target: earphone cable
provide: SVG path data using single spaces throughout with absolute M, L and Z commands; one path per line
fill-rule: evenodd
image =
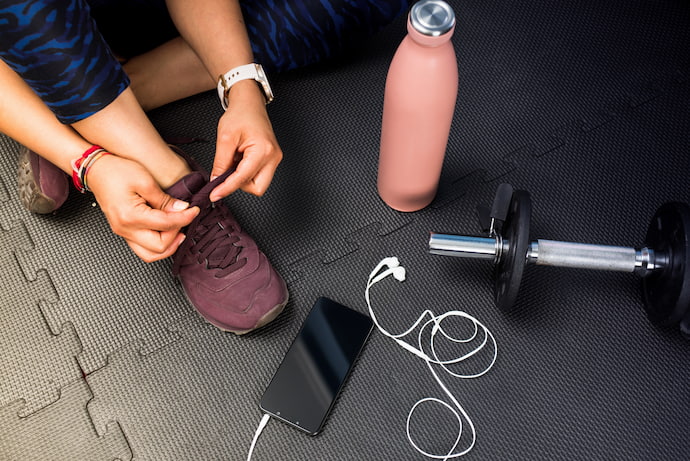
M 399 281 L 405 281 L 405 270 L 394 256 L 382 260 L 370 274 L 365 291 L 365 296 L 370 316 L 381 333 L 390 338 L 407 351 L 424 360 L 437 383 L 455 406 L 436 398 L 424 398 L 415 403 L 408 414 L 406 429 L 409 442 L 419 452 L 429 458 L 446 460 L 463 456 L 473 449 L 476 442 L 476 432 L 473 422 L 462 406 L 437 374 L 434 365 L 438 365 L 451 375 L 459 378 L 470 379 L 479 377 L 487 373 L 495 364 L 497 357 L 497 346 L 495 338 L 488 328 L 471 315 L 461 311 L 453 310 L 437 316 L 430 310 L 424 310 L 412 326 L 403 333 L 393 334 L 383 328 L 376 317 L 372 306 L 370 292 L 374 285 L 387 277 L 392 276 Z M 449 451 L 444 455 L 430 453 L 422 449 L 414 440 L 410 431 L 410 426 L 413 414 L 419 406 L 427 401 L 443 405 L 457 418 L 459 426 L 457 438 Z M 440 332 L 448 341 L 466 344 L 476 340 L 482 335 L 481 342 L 466 354 L 447 360 L 439 359 L 435 345 L 436 335 Z M 449 365 L 459 363 L 482 351 L 489 343 L 493 349 L 490 363 L 478 372 L 471 374 L 462 374 L 454 372 L 448 368 Z M 443 329 L 442 322 L 453 317 L 459 317 L 472 323 L 474 331 L 468 337 L 456 338 Z M 471 435 L 471 441 L 464 450 L 456 452 L 463 434 L 463 420 L 467 421 Z M 423 350 L 423 332 L 432 325 L 429 343 L 431 356 Z M 417 348 L 402 339 L 419 327 Z M 381 272 L 384 267 L 388 268 Z

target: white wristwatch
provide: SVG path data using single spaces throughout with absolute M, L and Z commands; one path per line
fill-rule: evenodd
M 220 100 L 224 110 L 228 109 L 228 93 L 233 85 L 238 82 L 243 80 L 252 79 L 258 82 L 264 93 L 266 100 L 266 104 L 270 103 L 274 98 L 271 88 L 266 75 L 261 65 L 256 63 L 252 63 L 233 68 L 228 72 L 219 76 L 217 89 Z

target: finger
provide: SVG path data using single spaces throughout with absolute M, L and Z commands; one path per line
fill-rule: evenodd
M 149 229 L 153 231 L 175 231 L 187 226 L 191 223 L 201 210 L 197 207 L 188 208 L 184 210 L 172 212 L 159 210 L 152 208 L 146 203 L 142 203 L 136 207 L 137 212 L 136 215 L 130 217 L 130 221 L 138 228 Z
M 228 196 L 239 189 L 252 179 L 246 176 L 242 176 L 237 171 L 228 177 L 225 181 L 214 188 L 209 195 L 210 202 L 215 202 L 223 198 Z
M 212 181 L 221 175 L 228 171 L 234 170 L 237 166 L 243 159 L 243 154 L 240 152 L 235 152 L 234 156 L 228 161 L 222 163 L 218 163 L 217 167 L 214 159 L 214 165 L 210 176 L 210 180 Z
M 210 176 L 211 181 L 212 180 L 233 168 L 242 160 L 242 153 L 238 151 L 239 144 L 239 140 L 236 136 L 228 135 L 226 136 L 220 136 L 218 140 L 218 144 L 214 161 Z
M 146 229 L 134 232 L 127 238 L 144 249 L 155 254 L 162 254 L 169 250 L 172 244 L 173 245 L 181 234 L 179 230 L 159 232 Z
M 253 179 L 243 185 L 241 189 L 246 192 L 258 196 L 262 196 L 267 190 L 271 183 L 278 165 L 270 164 L 261 169 L 254 177 Z
M 211 201 L 216 201 L 231 194 L 251 181 L 261 168 L 262 157 L 258 156 L 249 156 L 245 155 L 243 159 L 238 165 L 236 169 L 224 182 L 219 185 L 210 193 L 209 197 Z
M 164 259 L 173 255 L 185 239 L 185 235 L 181 233 L 178 233 L 167 247 L 161 251 L 152 250 L 140 244 L 136 241 L 128 239 L 125 240 L 132 250 L 139 258 L 148 263 Z
M 137 191 L 141 198 L 146 202 L 137 207 L 140 213 L 136 220 L 137 224 L 141 227 L 161 231 L 169 231 L 182 228 L 190 224 L 199 211 L 198 207 L 189 208 L 189 203 L 174 198 L 160 189 L 156 184 L 144 187 Z
M 189 208 L 189 203 L 175 198 L 166 193 L 155 183 L 151 183 L 140 187 L 136 192 L 153 208 L 156 209 L 171 212 L 175 212 L 182 211 Z

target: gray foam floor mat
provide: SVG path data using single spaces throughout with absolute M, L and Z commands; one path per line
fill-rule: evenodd
M 450 2 L 459 18 L 454 38 L 460 74 L 460 90 L 438 197 L 426 210 L 405 214 L 388 209 L 378 198 L 375 185 L 381 112 L 387 66 L 405 30 L 402 18 L 371 40 L 367 48 L 337 61 L 271 77 L 277 98 L 268 109 L 285 157 L 267 194 L 262 199 L 238 192 L 226 201 L 287 281 L 292 298 L 283 314 L 267 327 L 242 338 L 223 333 L 205 323 L 187 302 L 166 261 L 144 265 L 110 229 L 91 196 L 74 193 L 56 216 L 35 216 L 21 209 L 15 187 L 17 144 L 0 136 L 0 328 L 0 459 L 143 459 L 244 459 L 260 417 L 259 398 L 315 299 L 323 295 L 365 312 L 364 289 L 369 272 L 383 257 L 396 255 L 408 271 L 408 281 L 384 281 L 372 292 L 380 322 L 393 331 L 404 331 L 427 308 L 439 313 L 458 308 L 477 317 L 494 332 L 499 356 L 491 372 L 474 381 L 440 377 L 471 416 L 478 438 L 467 459 L 686 459 L 690 450 L 690 343 L 674 329 L 657 329 L 647 321 L 635 275 L 531 267 L 526 273 L 515 314 L 503 315 L 494 308 L 490 264 L 429 255 L 426 247 L 429 231 L 479 235 L 475 207 L 489 202 L 501 181 L 529 191 L 533 200 L 532 237 L 629 246 L 642 245 L 649 220 L 660 204 L 671 200 L 689 202 L 690 80 L 690 9 L 683 2 L 535 2 Z M 375 331 L 321 434 L 313 438 L 273 421 L 260 437 L 253 460 L 298 460 L 423 459 L 408 443 L 404 426 L 410 408 L 420 397 L 446 398 L 424 363 Z M 163 135 L 208 139 L 182 146 L 208 168 L 212 162 L 216 121 L 222 110 L 210 92 L 154 111 L 150 116 Z M 456 419 L 442 409 L 424 407 L 412 425 L 422 448 L 442 454 L 455 442 Z

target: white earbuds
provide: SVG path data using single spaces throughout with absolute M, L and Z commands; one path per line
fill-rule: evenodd
M 393 334 L 389 332 L 380 325 L 372 307 L 370 291 L 375 284 L 391 275 L 398 281 L 404 281 L 406 276 L 405 268 L 401 266 L 397 257 L 387 257 L 380 262 L 370 274 L 365 291 L 365 296 L 370 316 L 381 333 L 392 339 L 404 349 L 425 361 L 433 377 L 451 401 L 453 405 L 436 398 L 425 398 L 417 402 L 409 412 L 406 427 L 408 440 L 417 451 L 428 458 L 447 460 L 465 455 L 473 448 L 476 440 L 476 432 L 472 420 L 450 390 L 439 377 L 435 369 L 439 367 L 456 378 L 476 378 L 488 372 L 495 362 L 497 355 L 496 341 L 491 332 L 478 320 L 465 312 L 453 310 L 437 315 L 427 308 L 410 328 L 401 333 Z M 442 405 L 449 410 L 458 420 L 460 428 L 455 442 L 448 452 L 444 454 L 428 453 L 415 442 L 410 431 L 412 417 L 419 404 L 425 402 L 434 402 Z M 449 370 L 448 365 L 459 363 L 475 355 L 487 345 L 492 348 L 489 359 L 490 363 L 477 373 L 466 375 Z M 465 343 L 470 351 L 456 358 L 440 359 L 436 352 L 435 343 L 438 332 L 446 340 L 459 345 Z M 453 337 L 440 326 L 441 322 L 450 317 L 458 317 L 470 322 L 474 326 L 472 334 L 466 337 Z M 463 448 L 459 447 L 463 431 L 463 422 L 468 423 L 470 435 L 469 444 Z M 418 328 L 418 348 L 402 339 Z M 431 326 L 429 342 L 430 356 L 423 348 L 424 333 Z
M 404 267 L 400 266 L 392 268 L 392 274 L 395 279 L 401 282 L 405 280 L 406 276 L 406 272 Z
M 386 266 L 389 268 L 393 268 L 401 266 L 400 265 L 399 259 L 396 257 L 387 257 L 382 260 L 379 264 L 379 268 Z
M 397 280 L 401 282 L 406 279 L 406 270 L 401 266 L 397 257 L 387 257 L 380 261 L 374 270 L 370 273 L 368 285 L 370 287 L 387 277 L 391 275 Z M 380 272 L 384 267 L 386 267 L 386 271 Z

